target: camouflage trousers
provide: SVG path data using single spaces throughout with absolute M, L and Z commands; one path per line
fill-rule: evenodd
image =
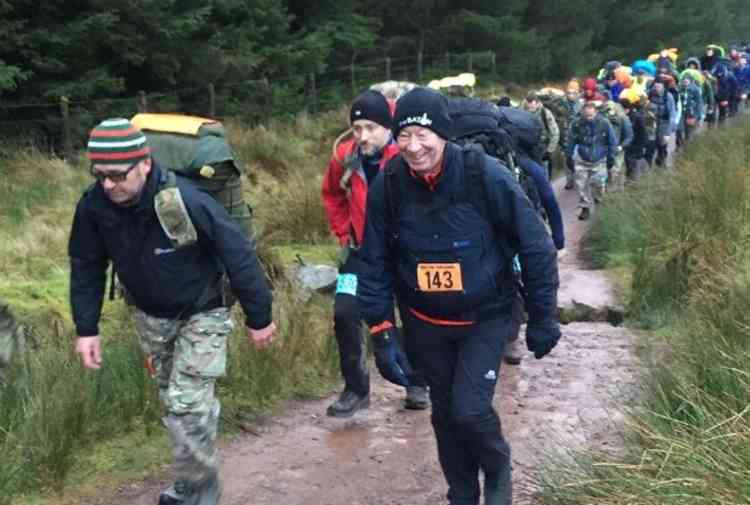
M 183 500 L 186 505 L 215 505 L 219 498 L 218 468 L 215 444 L 217 433 L 220 405 L 214 393 L 216 379 L 225 374 L 227 339 L 234 328 L 229 309 L 219 308 L 194 315 L 186 320 L 175 320 L 156 318 L 139 311 L 135 315 L 136 328 L 142 349 L 147 356 L 149 367 L 157 384 L 160 398 L 165 414 L 163 420 L 172 442 L 176 483 L 166 493 L 175 498 Z
M 624 152 L 619 152 L 615 158 L 615 163 L 608 176 L 608 189 L 612 192 L 624 191 L 626 174 L 625 160 L 625 156 Z
M 604 160 L 595 164 L 585 162 L 577 158 L 575 161 L 575 170 L 574 177 L 576 189 L 579 197 L 579 207 L 584 208 L 589 208 L 593 207 L 595 203 L 601 201 L 606 191 L 607 173 L 606 164 Z

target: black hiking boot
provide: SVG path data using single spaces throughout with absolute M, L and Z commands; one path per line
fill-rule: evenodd
M 348 390 L 344 390 L 337 401 L 330 405 L 327 410 L 327 415 L 334 417 L 350 417 L 358 410 L 369 407 L 369 394 L 362 396 Z
M 167 489 L 161 492 L 159 498 L 158 505 L 183 505 L 186 501 L 187 496 L 190 494 L 190 486 L 185 481 L 178 479 Z
M 574 182 L 570 181 L 567 181 L 564 187 L 565 190 L 570 190 L 574 188 L 575 187 Z
M 160 495 L 158 505 L 181 505 L 185 503 L 184 500 L 175 498 L 167 494 L 163 493 Z
M 580 214 L 578 215 L 578 219 L 581 220 L 588 220 L 590 216 L 590 209 L 588 208 L 582 208 Z
M 408 386 L 406 389 L 406 397 L 404 401 L 404 408 L 412 410 L 425 410 L 430 406 L 430 402 L 427 388 L 422 386 Z

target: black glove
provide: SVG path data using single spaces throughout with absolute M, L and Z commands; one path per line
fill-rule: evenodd
M 608 171 L 609 171 L 614 167 L 615 163 L 615 162 L 614 158 L 607 158 L 606 165 Z
M 535 324 L 530 322 L 527 326 L 526 333 L 526 337 L 527 347 L 529 351 L 533 352 L 536 359 L 540 359 L 549 353 L 557 344 L 561 336 L 558 322 L 546 324 Z
M 382 377 L 392 383 L 406 387 L 411 385 L 408 376 L 412 374 L 412 369 L 405 354 L 397 342 L 395 328 L 390 328 L 376 333 L 372 335 L 373 350 L 375 358 L 376 365 Z

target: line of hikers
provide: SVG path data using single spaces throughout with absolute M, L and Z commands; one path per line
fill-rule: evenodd
M 343 249 L 333 311 L 344 385 L 341 395 L 328 409 L 329 416 L 346 417 L 369 405 L 369 380 L 362 320 L 368 327 L 377 367 L 384 378 L 406 388 L 405 408 L 424 409 L 431 405 L 439 459 L 449 487 L 448 500 L 452 505 L 477 505 L 482 494 L 486 505 L 511 504 L 510 451 L 492 404 L 501 362 L 519 365 L 525 353 L 518 339 L 524 312 L 528 315 L 525 346 L 538 360 L 552 351 L 560 337 L 557 309 L 557 254 L 565 245 L 562 216 L 550 182 L 553 167 L 562 159 L 567 173 L 566 189 L 577 188 L 580 199 L 579 219 L 586 219 L 607 191 L 623 191 L 627 179 L 636 180 L 651 166 L 667 167 L 672 138 L 679 149 L 701 124 L 715 124 L 739 112 L 746 98 L 744 53 L 703 63 L 692 57 L 677 71 L 677 50 L 668 49 L 628 66 L 609 61 L 596 78 L 571 79 L 564 91 L 547 88 L 529 93 L 517 108 L 508 97 L 493 102 L 465 95 L 465 88 L 473 86 L 474 76 L 464 75 L 431 83 L 433 89 L 406 83 L 382 83 L 355 97 L 350 110 L 351 135 L 338 138 L 322 183 L 322 198 L 332 231 Z M 720 47 L 708 46 L 706 56 L 714 56 Z M 396 307 L 404 328 L 397 329 Z M 480 469 L 485 479 L 480 493 Z
M 565 246 L 563 219 L 548 177 L 557 153 L 563 153 L 571 181 L 580 192 L 582 220 L 607 189 L 622 190 L 626 176 L 637 178 L 647 164 L 666 165 L 670 136 L 682 146 L 702 122 L 721 121 L 738 112 L 746 99 L 747 63 L 742 53 L 709 46 L 703 60 L 689 59 L 681 73 L 676 70 L 677 50 L 667 50 L 627 67 L 617 62 L 607 63 L 597 79 L 571 80 L 564 93 L 546 89 L 528 95 L 520 108 L 470 97 L 449 97 L 429 87 L 399 86 L 363 91 L 350 108 L 351 138 L 338 141 L 322 182 L 323 204 L 342 252 L 334 306 L 334 322 L 345 386 L 340 398 L 327 409 L 330 416 L 345 417 L 369 405 L 369 382 L 362 320 L 367 324 L 378 370 L 384 378 L 406 388 L 406 408 L 432 409 L 431 419 L 451 505 L 477 505 L 482 494 L 486 505 L 511 504 L 511 452 L 492 402 L 502 360 L 517 365 L 524 354 L 517 338 L 526 312 L 526 350 L 539 360 L 553 351 L 561 336 L 557 314 L 558 254 Z M 93 128 L 86 147 L 93 181 L 76 206 L 69 243 L 71 304 L 77 335 L 75 348 L 84 367 L 95 370 L 105 365 L 99 327 L 109 265 L 135 308 L 134 320 L 149 372 L 157 383 L 174 455 L 175 482 L 159 496 L 159 505 L 217 505 L 221 491 L 215 443 L 220 412 L 214 384 L 226 371 L 227 340 L 235 324 L 229 309 L 236 299 L 244 311 L 246 338 L 260 350 L 270 346 L 275 336 L 271 293 L 256 253 L 238 170 L 219 123 L 205 118 L 140 114 L 132 119 L 110 118 Z
M 536 114 L 544 128 L 542 138 L 544 156 L 540 161 L 547 162 L 550 178 L 554 159 L 566 169 L 566 189 L 577 189 L 580 199 L 580 219 L 588 219 L 595 204 L 601 201 L 607 191 L 615 192 L 623 189 L 626 180 L 636 180 L 652 166 L 664 167 L 669 165 L 670 142 L 674 142 L 674 150 L 680 150 L 701 125 L 712 127 L 735 115 L 744 108 L 750 88 L 750 69 L 745 51 L 734 46 L 726 56 L 723 47 L 711 44 L 701 58 L 691 57 L 678 64 L 679 52 L 675 49 L 666 49 L 626 66 L 618 61 L 607 62 L 595 78 L 571 79 L 564 90 L 545 88 L 529 94 L 519 107 Z

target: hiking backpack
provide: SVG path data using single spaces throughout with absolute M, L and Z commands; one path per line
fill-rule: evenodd
M 530 141 L 534 134 L 526 131 L 527 126 L 523 121 L 516 124 L 510 122 L 509 117 L 516 118 L 515 114 L 503 115 L 500 108 L 489 102 L 474 98 L 461 97 L 449 99 L 449 114 L 453 123 L 453 136 L 451 141 L 467 149 L 475 149 L 499 160 L 503 166 L 509 169 L 537 211 L 541 209 L 541 201 L 538 190 L 531 177 L 516 163 L 516 159 L 519 142 Z M 516 138 L 508 129 L 510 127 L 516 134 Z M 527 137 L 519 141 L 518 135 Z M 526 117 L 520 116 L 524 121 L 528 122 Z M 519 149 L 525 154 L 525 149 Z
M 542 104 L 553 116 L 559 127 L 560 136 L 559 145 L 563 147 L 570 122 L 571 116 L 569 107 L 567 103 L 567 97 L 563 91 L 552 88 L 544 88 L 537 92 L 537 97 Z M 546 116 L 543 112 L 541 116 L 546 130 L 548 128 Z
M 252 235 L 251 223 L 252 209 L 245 201 L 242 189 L 241 173 L 235 161 L 232 150 L 227 141 L 223 125 L 218 121 L 200 117 L 172 114 L 141 113 L 132 118 L 132 123 L 146 134 L 148 144 L 151 148 L 152 156 L 160 167 L 167 172 L 167 179 L 163 189 L 176 188 L 174 174 L 186 177 L 220 203 L 240 226 L 249 239 Z M 167 227 L 190 228 L 192 223 L 180 222 L 181 218 L 189 220 L 188 214 L 179 212 L 172 214 L 169 224 L 163 221 L 157 204 L 157 214 L 167 235 L 179 246 L 179 239 L 173 238 L 174 230 L 170 231 Z

